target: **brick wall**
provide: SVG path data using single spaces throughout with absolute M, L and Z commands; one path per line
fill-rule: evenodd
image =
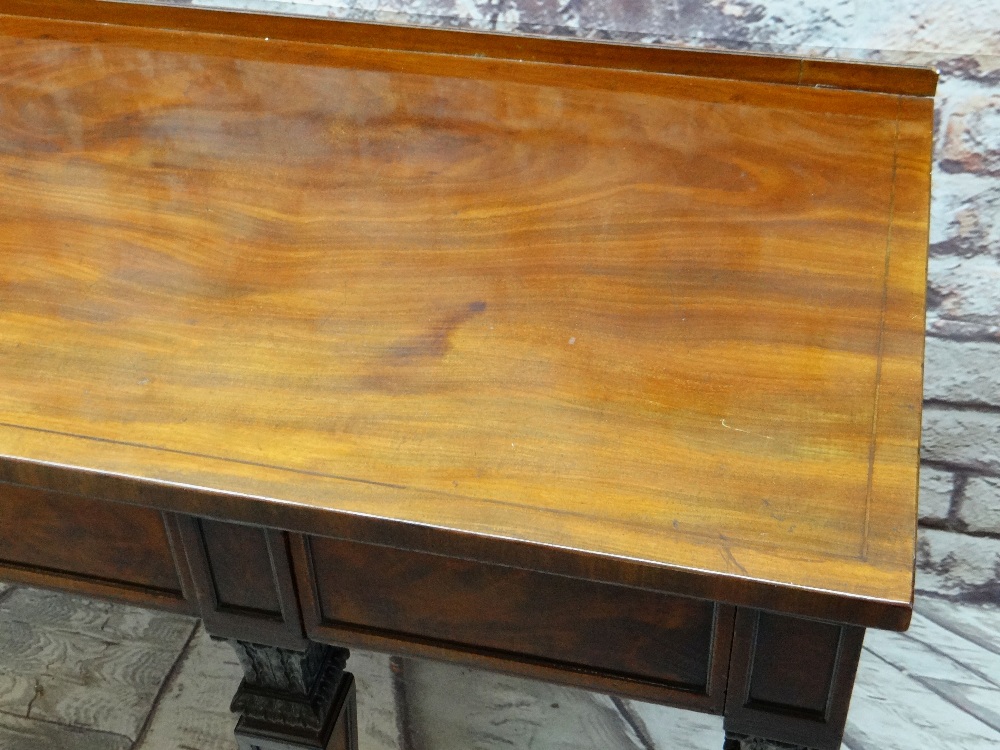
M 163 0 L 168 2 L 399 22 L 462 26 L 540 33 L 929 65 L 942 72 L 938 98 L 928 295 L 927 347 L 918 586 L 963 598 L 1000 601 L 1000 11 L 995 0 L 953 0 L 946 4 L 922 0 L 548 0 L 189 0 Z
M 992 28 L 993 48 L 986 54 L 963 50 L 961 38 L 952 40 L 955 47 L 934 61 L 943 76 L 937 101 L 937 127 L 929 272 L 924 417 L 921 483 L 921 526 L 919 561 L 924 581 L 966 598 L 1000 601 L 1000 55 L 1000 19 L 986 12 L 989 2 L 983 2 L 976 15 L 987 28 Z

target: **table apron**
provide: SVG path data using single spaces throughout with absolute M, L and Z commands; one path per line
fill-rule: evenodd
M 664 704 L 725 715 L 727 731 L 736 736 L 768 734 L 771 738 L 821 748 L 839 746 L 864 631 L 858 627 L 796 617 L 676 595 L 375 544 L 203 518 L 45 490 L 0 484 L 0 578 L 201 616 L 208 631 L 218 637 L 297 650 L 319 642 L 443 660 Z

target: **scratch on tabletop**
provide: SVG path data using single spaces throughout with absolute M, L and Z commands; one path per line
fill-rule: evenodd
M 749 575 L 746 569 L 734 556 L 725 537 L 722 537 L 723 541 L 722 552 L 725 559 L 733 566 L 745 575 Z
M 725 419 L 720 419 L 722 426 L 728 429 L 747 434 L 757 436 L 769 440 L 775 439 L 771 436 L 764 435 L 741 429 L 727 424 Z

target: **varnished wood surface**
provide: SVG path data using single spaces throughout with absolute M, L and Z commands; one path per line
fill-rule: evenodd
M 0 21 L 0 289 L 0 478 L 191 512 L 473 556 L 876 626 L 905 627 L 911 601 L 932 102 L 912 97 L 502 60 L 9 18 Z
M 759 737 L 796 747 L 837 750 L 841 747 L 852 691 L 865 633 L 863 628 L 793 618 L 740 608 L 737 613 L 726 699 L 724 724 L 727 736 Z
M 200 12 L 160 5 L 122 4 L 100 0 L 5 0 L 2 12 L 11 15 L 131 26 L 143 28 L 243 36 L 265 41 L 278 40 L 379 50 L 402 50 L 545 63 L 777 83 L 805 86 L 818 86 L 919 96 L 934 95 L 938 75 L 932 69 L 884 64 L 864 64 L 834 60 L 801 60 L 793 57 L 715 51 L 709 52 L 659 46 L 605 43 L 518 34 L 487 33 L 464 30 L 409 27 L 372 23 L 330 22 L 320 19 L 226 11 Z
M 286 532 L 177 515 L 179 535 L 192 578 L 200 616 L 213 636 L 301 650 L 306 645 L 292 571 Z
M 4 486 L 0 490 L 0 562 L 82 575 L 180 594 L 181 588 L 162 515 L 154 510 L 118 506 L 77 496 Z M 80 568 L 81 557 L 87 560 L 85 567 Z
M 186 567 L 175 564 L 183 555 L 173 517 L 153 509 L 106 502 L 80 496 L 0 484 L 0 579 L 17 581 L 35 585 L 66 587 L 85 594 L 107 597 L 187 613 L 193 611 L 190 588 L 184 576 Z
M 729 635 L 727 617 L 717 627 L 715 606 L 711 602 L 583 581 L 384 548 L 376 554 L 366 545 L 312 538 L 307 543 L 312 581 L 299 580 L 300 590 L 313 585 L 320 621 L 330 627 L 351 629 L 383 636 L 484 650 L 590 670 L 642 679 L 707 695 L 713 672 L 713 646 L 717 637 Z

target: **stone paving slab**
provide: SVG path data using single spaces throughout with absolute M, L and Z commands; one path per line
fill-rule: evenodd
M 915 606 L 917 612 L 939 625 L 984 650 L 994 654 L 1000 654 L 1000 602 L 996 605 L 986 605 L 977 607 L 957 605 L 951 602 L 919 596 Z
M 908 674 L 918 680 L 927 679 L 947 680 L 956 683 L 987 688 L 996 687 L 976 670 L 970 669 L 936 644 L 924 642 L 910 635 L 871 630 L 866 633 L 865 644 L 867 649 L 882 659 L 900 667 Z
M 963 627 L 975 626 L 978 612 L 990 610 L 988 608 L 952 607 L 948 614 L 947 627 L 923 614 L 924 610 L 922 605 L 912 618 L 910 629 L 904 634 L 895 638 L 901 641 L 917 641 L 941 655 L 955 662 L 984 680 L 988 685 L 1000 690 L 1000 649 L 995 652 L 959 634 Z M 998 631 L 995 636 L 1000 636 L 1000 610 L 995 610 L 994 628 Z
M 229 705 L 243 674 L 242 669 L 232 648 L 227 643 L 212 640 L 199 623 L 196 632 L 180 657 L 164 688 L 144 732 L 131 750 L 178 750 L 185 747 L 194 750 L 237 750 L 233 732 L 238 718 L 229 711 Z
M 237 717 L 229 711 L 229 704 L 242 677 L 242 670 L 233 650 L 227 643 L 211 639 L 200 624 L 164 689 L 143 735 L 132 750 L 172 750 L 177 747 L 192 750 L 237 750 L 233 734 Z M 363 750 L 396 750 L 400 748 L 394 679 L 390 656 L 355 650 L 350 658 L 350 670 L 356 677 L 360 742 Z
M 16 717 L 0 712 L 0 747 L 4 750 L 129 750 L 132 744 L 128 737 Z
M 634 701 L 623 701 L 630 720 L 638 724 L 638 733 L 645 738 L 644 750 L 700 750 L 704 749 L 721 750 L 723 734 L 723 717 L 691 712 L 675 708 Z
M 18 750 L 236 750 L 232 732 L 236 719 L 227 708 L 242 674 L 231 647 L 208 637 L 194 619 L 19 587 L 0 602 L 0 749 Z M 349 663 L 357 682 L 362 750 L 589 750 L 720 750 L 722 719 L 448 664 L 395 657 L 355 650 Z M 1000 608 L 958 604 L 920 597 L 909 634 L 869 631 L 849 717 L 844 750 L 927 750 L 938 747 L 977 750 L 1000 746 Z
M 359 731 L 359 742 L 362 750 L 396 750 L 401 747 L 400 732 L 402 720 L 398 708 L 397 664 L 401 661 L 388 655 L 352 649 L 348 668 L 355 676 L 357 687 Z
M 194 628 L 193 619 L 24 587 L 10 590 L 0 604 L 0 711 L 4 715 L 6 739 L 0 742 L 2 750 L 37 724 L 39 748 L 46 742 L 76 744 L 90 742 L 78 730 L 91 730 L 98 738 L 93 741 L 115 748 L 123 740 L 128 747 L 139 737 L 158 697 L 159 691 Z
M 44 623 L 47 628 L 83 635 L 110 642 L 139 642 L 174 650 L 190 636 L 194 622 L 190 617 L 70 595 L 52 591 L 20 586 L 0 602 L 0 619 L 6 622 Z
M 422 660 L 405 660 L 407 721 L 412 747 L 421 750 L 476 750 L 545 748 L 551 750 L 644 750 L 638 737 L 607 697 L 578 690 L 510 676 L 492 674 L 469 668 Z
M 987 750 L 1000 746 L 1000 734 L 984 723 L 930 690 L 924 685 L 907 675 L 908 665 L 893 665 L 866 646 L 856 681 L 845 739 L 846 750 L 935 750 L 942 748 L 961 750 Z

